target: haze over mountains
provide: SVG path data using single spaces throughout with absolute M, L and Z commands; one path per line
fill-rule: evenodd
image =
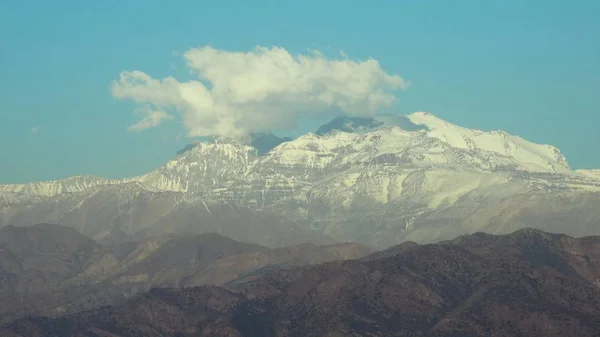
M 278 268 L 238 278 L 222 287 L 207 287 L 156 289 L 137 295 L 122 303 L 52 319 L 35 317 L 24 318 L 0 328 L 0 334 L 7 337 L 92 336 L 179 336 L 299 336 L 515 336 L 539 337 L 558 336 L 598 336 L 600 332 L 600 237 L 575 238 L 527 229 L 503 236 L 479 233 L 436 244 L 422 245 L 407 243 L 360 258 L 309 266 Z M 221 242 L 229 239 L 212 237 L 201 245 L 208 248 L 201 261 L 207 261 L 217 253 L 218 244 L 210 244 L 211 239 Z M 241 244 L 220 249 L 224 256 L 233 247 L 241 251 L 257 249 L 251 245 Z
M 266 267 L 288 267 L 361 257 L 373 252 L 371 248 L 359 244 L 349 243 L 325 246 L 306 244 L 274 249 L 241 242 L 213 233 L 194 235 L 163 235 L 116 245 L 102 245 L 68 227 L 50 224 L 41 224 L 29 227 L 6 226 L 0 230 L 0 323 L 5 323 L 20 317 L 30 315 L 56 316 L 121 302 L 134 294 L 159 286 L 170 287 L 209 285 L 221 285 L 233 280 L 255 273 Z
M 0 319 L 2 336 L 322 336 L 344 336 L 351 333 L 373 336 L 548 336 L 598 336 L 600 308 L 600 244 L 597 237 L 576 238 L 534 230 L 581 236 L 600 234 L 600 177 L 596 170 L 572 170 L 558 148 L 533 143 L 501 131 L 484 132 L 454 125 L 425 112 L 404 116 L 378 116 L 374 118 L 336 118 L 312 133 L 291 140 L 268 134 L 255 134 L 248 142 L 219 138 L 190 144 L 164 165 L 141 176 L 114 181 L 88 175 L 56 181 L 0 186 Z
M 600 210 L 600 176 L 593 170 L 572 170 L 561 152 L 553 146 L 536 144 L 502 131 L 483 131 L 464 128 L 442 120 L 429 113 L 418 112 L 405 116 L 379 116 L 375 118 L 338 118 L 320 128 L 316 134 L 307 134 L 291 140 L 263 134 L 256 135 L 250 145 L 236 140 L 220 138 L 192 144 L 164 165 L 141 176 L 118 180 L 109 180 L 92 176 L 79 176 L 57 181 L 0 186 L 0 225 L 24 226 L 45 222 L 65 224 L 101 242 L 115 243 L 168 233 L 199 233 L 214 232 L 242 241 L 273 247 L 307 242 L 324 243 L 352 241 L 383 248 L 408 240 L 424 243 L 447 239 L 474 232 L 507 233 L 526 226 L 576 236 L 599 234 Z
M 600 120 L 597 84 L 600 77 L 599 2 L 580 6 L 566 2 L 472 1 L 461 6 L 443 1 L 343 2 L 275 1 L 227 3 L 188 1 L 183 4 L 157 1 L 98 2 L 2 2 L 0 13 L 2 32 L 1 74 L 0 163 L 0 337 L 600 337 Z

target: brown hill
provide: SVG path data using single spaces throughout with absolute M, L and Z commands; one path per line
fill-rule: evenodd
M 134 298 L 123 304 L 52 320 L 39 318 L 20 320 L 5 328 L 2 336 L 301 336 L 600 336 L 600 290 L 596 282 L 600 267 L 600 237 L 590 237 L 578 239 L 531 230 L 522 230 L 506 236 L 477 234 L 434 245 L 407 245 L 361 259 L 329 263 L 313 266 L 271 270 L 258 277 L 241 279 L 228 285 L 229 290 L 217 288 L 156 289 Z
M 41 315 L 54 316 L 118 303 L 137 293 L 159 286 L 195 286 L 207 284 L 220 285 L 264 267 L 273 266 L 303 265 L 349 258 L 358 258 L 370 253 L 372 249 L 356 244 L 345 244 L 330 246 L 320 246 L 307 244 L 285 248 L 271 249 L 257 245 L 239 242 L 215 233 L 192 235 L 165 235 L 107 247 L 103 247 L 72 229 L 63 226 L 46 224 L 29 227 L 6 227 L 0 231 L 0 279 L 3 283 L 0 292 L 0 323 L 27 315 Z
M 0 295 L 7 293 L 24 292 L 28 293 L 46 290 L 58 287 L 67 279 L 76 275 L 84 269 L 85 264 L 95 251 L 99 250 L 101 246 L 88 237 L 79 234 L 76 230 L 62 226 L 50 224 L 41 224 L 31 227 L 21 227 L 7 226 L 0 229 Z

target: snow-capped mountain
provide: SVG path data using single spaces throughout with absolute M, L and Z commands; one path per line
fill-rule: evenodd
M 0 193 L 19 193 L 27 195 L 48 196 L 52 196 L 65 193 L 75 192 L 79 192 L 95 186 L 117 183 L 122 182 L 118 180 L 109 180 L 93 175 L 85 175 L 83 176 L 75 176 L 60 180 L 36 182 L 34 182 L 23 184 L 12 184 L 0 185 Z
M 44 196 L 25 197 L 17 194 L 4 194 L 13 197 L 0 198 L 0 226 L 8 225 L 21 226 L 42 223 L 59 223 L 75 228 L 80 232 L 100 242 L 113 243 L 168 233 L 201 233 L 214 232 L 236 239 L 259 243 L 272 247 L 303 243 L 307 241 L 331 244 L 332 240 L 318 235 L 277 213 L 266 211 L 257 211 L 226 202 L 206 202 L 181 192 L 162 191 L 147 188 L 140 181 L 92 187 L 80 192 L 64 193 L 50 197 Z
M 94 176 L 78 176 L 56 181 L 40 182 L 24 184 L 0 185 L 0 191 L 49 196 L 65 193 L 82 191 L 94 186 L 136 181 L 161 190 L 177 191 L 200 195 L 210 195 L 221 189 L 244 182 L 250 184 L 257 180 L 290 179 L 286 185 L 292 186 L 302 182 L 312 182 L 338 172 L 367 165 L 392 164 L 406 168 L 442 167 L 461 169 L 473 169 L 491 172 L 506 171 L 541 172 L 557 174 L 572 174 L 567 162 L 557 148 L 549 145 L 538 145 L 500 131 L 485 132 L 460 127 L 444 121 L 428 113 L 418 113 L 402 117 L 413 125 L 404 123 L 405 129 L 384 121 L 386 116 L 371 120 L 346 118 L 356 132 L 342 132 L 349 129 L 348 124 L 335 126 L 339 119 L 320 128 L 321 135 L 309 134 L 281 143 L 260 157 L 256 148 L 235 141 L 223 140 L 193 143 L 184 151 L 161 167 L 141 176 L 120 180 L 109 180 Z M 591 170 L 581 174 L 588 177 L 598 176 Z
M 278 213 L 291 221 L 339 240 L 356 240 L 385 246 L 406 238 L 422 241 L 430 241 L 482 229 L 501 232 L 509 228 L 506 221 L 518 222 L 519 216 L 536 220 L 528 212 L 538 213 L 537 220 L 513 225 L 534 227 L 546 221 L 542 199 L 547 204 L 569 197 L 565 205 L 581 200 L 573 209 L 591 206 L 600 194 L 600 175 L 593 171 L 573 171 L 560 151 L 554 146 L 536 144 L 502 131 L 483 131 L 464 128 L 442 120 L 428 113 L 419 112 L 404 116 L 379 116 L 375 118 L 338 118 L 320 128 L 316 134 L 311 133 L 286 141 L 261 135 L 264 146 L 260 149 L 237 141 L 220 139 L 193 143 L 164 165 L 141 176 L 115 181 L 94 177 L 75 177 L 60 181 L 0 186 L 0 192 L 4 194 L 5 205 L 0 211 L 4 223 L 14 222 L 15 209 L 51 209 L 50 203 L 71 194 L 80 198 L 90 191 L 119 190 L 123 186 L 135 183 L 152 195 L 166 192 L 177 193 L 202 210 L 208 202 L 224 202 L 260 212 Z M 155 228 L 157 215 L 144 220 L 128 218 L 127 225 L 119 227 L 129 234 L 148 226 L 139 224 L 151 222 Z M 600 211 L 586 210 L 589 217 L 581 225 L 589 229 L 585 234 L 594 234 L 590 223 L 597 220 Z M 114 202 L 125 213 L 131 208 L 125 202 Z M 44 196 L 44 202 L 33 200 Z M 505 217 L 510 212 L 514 217 Z
M 321 136 L 334 131 L 338 131 L 354 133 L 364 133 L 378 128 L 385 127 L 395 126 L 408 131 L 425 130 L 427 126 L 414 124 L 407 116 L 399 115 L 379 115 L 371 118 L 369 117 L 337 117 L 330 122 L 321 126 L 316 132 L 316 134 Z
M 228 186 L 245 174 L 257 156 L 256 149 L 241 143 L 216 140 L 209 143 L 199 142 L 192 148 L 159 168 L 141 176 L 131 179 L 162 190 L 176 191 L 204 195 L 216 189 Z

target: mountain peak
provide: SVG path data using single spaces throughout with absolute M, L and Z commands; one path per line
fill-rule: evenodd
M 409 120 L 415 124 L 424 126 L 429 129 L 433 129 L 442 127 L 455 126 L 455 125 L 444 120 L 436 116 L 429 112 L 425 112 L 419 111 L 421 112 L 414 112 L 406 116 Z
M 333 132 L 363 133 L 385 127 L 397 127 L 407 131 L 416 131 L 425 129 L 428 127 L 414 123 L 406 116 L 390 114 L 388 115 L 377 115 L 373 117 L 345 117 L 347 116 L 337 117 L 328 123 L 321 126 L 316 132 L 316 134 L 321 136 Z
M 209 160 L 214 157 L 224 158 L 227 157 L 246 157 L 256 155 L 257 150 L 253 147 L 245 143 L 238 140 L 225 138 L 217 138 L 207 141 L 196 141 L 188 145 L 183 149 L 178 152 L 179 153 L 178 157 L 170 161 L 171 162 L 185 161 L 188 160 L 196 161 L 200 159 L 205 160 Z
M 271 133 L 257 133 L 251 135 L 250 144 L 253 147 L 257 150 L 258 155 L 262 155 L 268 152 L 282 143 L 287 142 L 293 139 L 290 137 L 279 137 Z
M 216 137 L 201 141 L 200 140 L 196 140 L 188 144 L 177 152 L 176 155 L 180 156 L 193 149 L 199 146 L 205 146 L 208 144 L 231 144 L 235 146 L 242 147 L 250 146 L 255 149 L 258 155 L 262 155 L 284 142 L 292 140 L 290 137 L 279 137 L 271 133 L 254 133 L 249 136 L 247 140 L 243 141 L 244 140 L 222 137 Z
M 328 123 L 321 126 L 315 133 L 320 136 L 324 135 L 333 131 L 350 132 L 356 132 L 369 130 L 383 125 L 383 123 L 374 119 L 370 117 L 351 117 L 341 116 L 334 119 Z

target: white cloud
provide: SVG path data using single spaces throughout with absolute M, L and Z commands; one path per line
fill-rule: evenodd
M 160 125 L 163 121 L 168 120 L 174 117 L 161 110 L 154 109 L 149 106 L 144 106 L 136 111 L 136 114 L 143 117 L 136 123 L 128 127 L 128 131 L 139 131 L 150 128 Z
M 406 83 L 400 76 L 386 73 L 376 60 L 352 61 L 342 52 L 342 59 L 328 59 L 321 52 L 311 50 L 308 54 L 294 56 L 281 47 L 268 48 L 258 47 L 248 52 L 235 52 L 220 50 L 207 46 L 188 50 L 183 55 L 188 67 L 199 79 L 183 82 L 171 77 L 158 80 L 140 71 L 125 71 L 120 74 L 120 78 L 112 83 L 112 95 L 118 99 L 131 99 L 143 107 L 138 112 L 143 118 L 129 128 L 135 131 L 157 126 L 176 115 L 181 118 L 189 136 L 217 136 L 234 137 L 243 136 L 250 132 L 262 132 L 277 129 L 293 127 L 297 117 L 301 115 L 319 114 L 330 111 L 338 111 L 351 116 L 373 116 L 379 109 L 391 105 L 396 99 L 394 91 L 405 88 Z M 172 115 L 165 111 L 173 111 Z
M 37 134 L 39 132 L 40 128 L 41 127 L 38 126 L 31 128 L 30 131 L 31 134 Z

